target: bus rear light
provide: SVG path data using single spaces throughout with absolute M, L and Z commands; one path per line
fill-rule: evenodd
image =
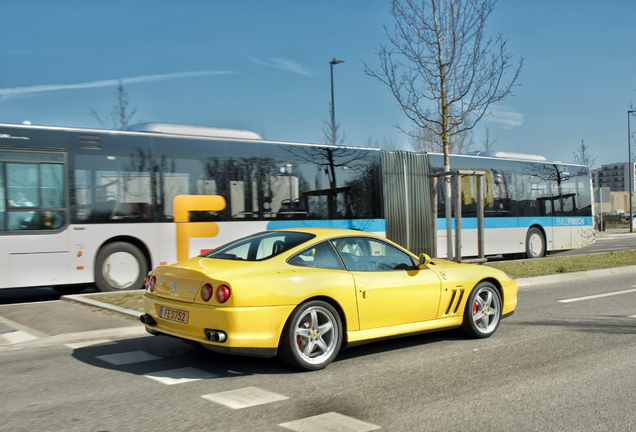
M 210 284 L 206 284 L 202 287 L 201 291 L 201 295 L 203 300 L 207 302 L 211 299 L 213 291 L 213 289 L 211 285 Z
M 220 303 L 224 303 L 229 299 L 230 295 L 230 290 L 228 286 L 222 285 L 217 288 L 217 299 Z
M 79 266 L 78 265 L 77 270 L 83 270 L 84 268 L 84 266 Z

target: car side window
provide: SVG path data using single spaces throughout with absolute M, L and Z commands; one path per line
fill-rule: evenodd
M 410 256 L 390 244 L 374 239 L 362 237 L 349 237 L 331 240 L 343 261 L 347 270 L 354 271 L 383 271 L 404 270 L 408 267 L 414 266 L 414 262 Z
M 306 267 L 322 268 L 326 269 L 345 270 L 338 256 L 329 242 L 325 241 L 316 245 L 297 254 L 290 258 L 287 262 L 291 265 Z

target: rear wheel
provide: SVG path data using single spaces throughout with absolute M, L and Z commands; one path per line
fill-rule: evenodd
M 148 265 L 145 257 L 141 251 L 135 246 L 126 242 L 115 242 L 106 245 L 100 249 L 97 255 L 95 267 L 95 284 L 100 291 L 114 291 L 142 289 L 144 279 L 148 272 Z
M 546 248 L 546 244 L 545 239 L 541 231 L 537 227 L 533 227 L 528 230 L 526 241 L 526 254 L 527 258 L 539 258 L 545 255 Z
M 321 301 L 310 301 L 297 307 L 291 315 L 283 331 L 280 346 L 280 355 L 283 360 L 292 366 L 305 370 L 317 370 L 325 368 L 337 355 L 342 344 L 342 336 L 343 332 L 340 317 L 336 310 L 329 304 Z
M 497 330 L 501 317 L 501 298 L 498 290 L 491 282 L 482 282 L 475 287 L 470 295 L 466 304 L 462 326 L 462 331 L 469 336 L 476 338 L 485 338 L 490 336 Z

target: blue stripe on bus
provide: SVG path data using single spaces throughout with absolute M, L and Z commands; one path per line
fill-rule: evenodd
M 562 227 L 566 226 L 573 227 L 582 227 L 586 226 L 591 227 L 593 224 L 593 218 L 590 216 L 582 216 L 562 217 L 488 217 L 484 218 L 484 229 L 519 228 L 527 228 L 533 225 L 539 225 L 545 227 Z M 463 229 L 477 229 L 477 218 L 462 218 L 461 224 Z M 437 219 L 437 230 L 445 230 L 447 226 L 445 219 Z M 456 228 L 454 218 L 451 225 L 452 229 Z
M 351 229 L 356 229 L 368 232 L 386 232 L 386 224 L 384 219 L 350 219 L 348 220 L 279 220 L 267 222 L 267 230 L 282 229 L 305 228 L 328 228 Z

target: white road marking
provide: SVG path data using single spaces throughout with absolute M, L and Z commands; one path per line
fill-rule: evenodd
M 4 324 L 13 329 L 13 330 L 17 330 L 21 331 L 26 332 L 35 336 L 38 338 L 44 338 L 50 336 L 44 333 L 43 333 L 31 328 L 6 318 L 0 315 L 0 323 Z M 1 306 L 5 306 L 7 305 L 0 305 Z
M 38 339 L 38 337 L 32 334 L 25 331 L 18 330 L 13 332 L 5 333 L 0 335 L 0 345 L 4 341 L 5 343 L 12 344 Z
M 91 346 L 98 346 L 112 345 L 116 344 L 116 342 L 106 339 L 101 339 L 103 340 L 98 340 L 88 341 L 73 343 L 65 344 L 66 347 L 73 349 L 77 349 L 86 347 Z
M 358 420 L 357 419 L 333 412 L 302 419 L 278 425 L 292 431 L 303 432 L 335 431 L 344 432 L 365 432 L 380 429 L 380 426 L 375 425 Z
M 221 404 L 233 409 L 239 409 L 289 399 L 289 397 L 271 392 L 255 387 L 249 387 L 245 388 L 229 391 L 205 395 L 200 397 L 216 403 Z
M 123 365 L 127 364 L 136 363 L 161 359 L 162 358 L 151 354 L 144 351 L 131 351 L 122 353 L 97 356 L 95 357 L 113 365 Z
M 173 385 L 193 381 L 218 377 L 218 375 L 210 373 L 191 367 L 185 367 L 176 369 L 161 371 L 146 374 L 142 375 L 166 385 Z
M 636 289 L 630 289 L 632 290 L 627 290 L 609 293 L 602 294 L 583 297 L 569 299 L 563 300 L 559 300 L 559 302 L 564 303 L 568 303 L 587 300 L 605 297 L 618 295 L 636 292 Z

